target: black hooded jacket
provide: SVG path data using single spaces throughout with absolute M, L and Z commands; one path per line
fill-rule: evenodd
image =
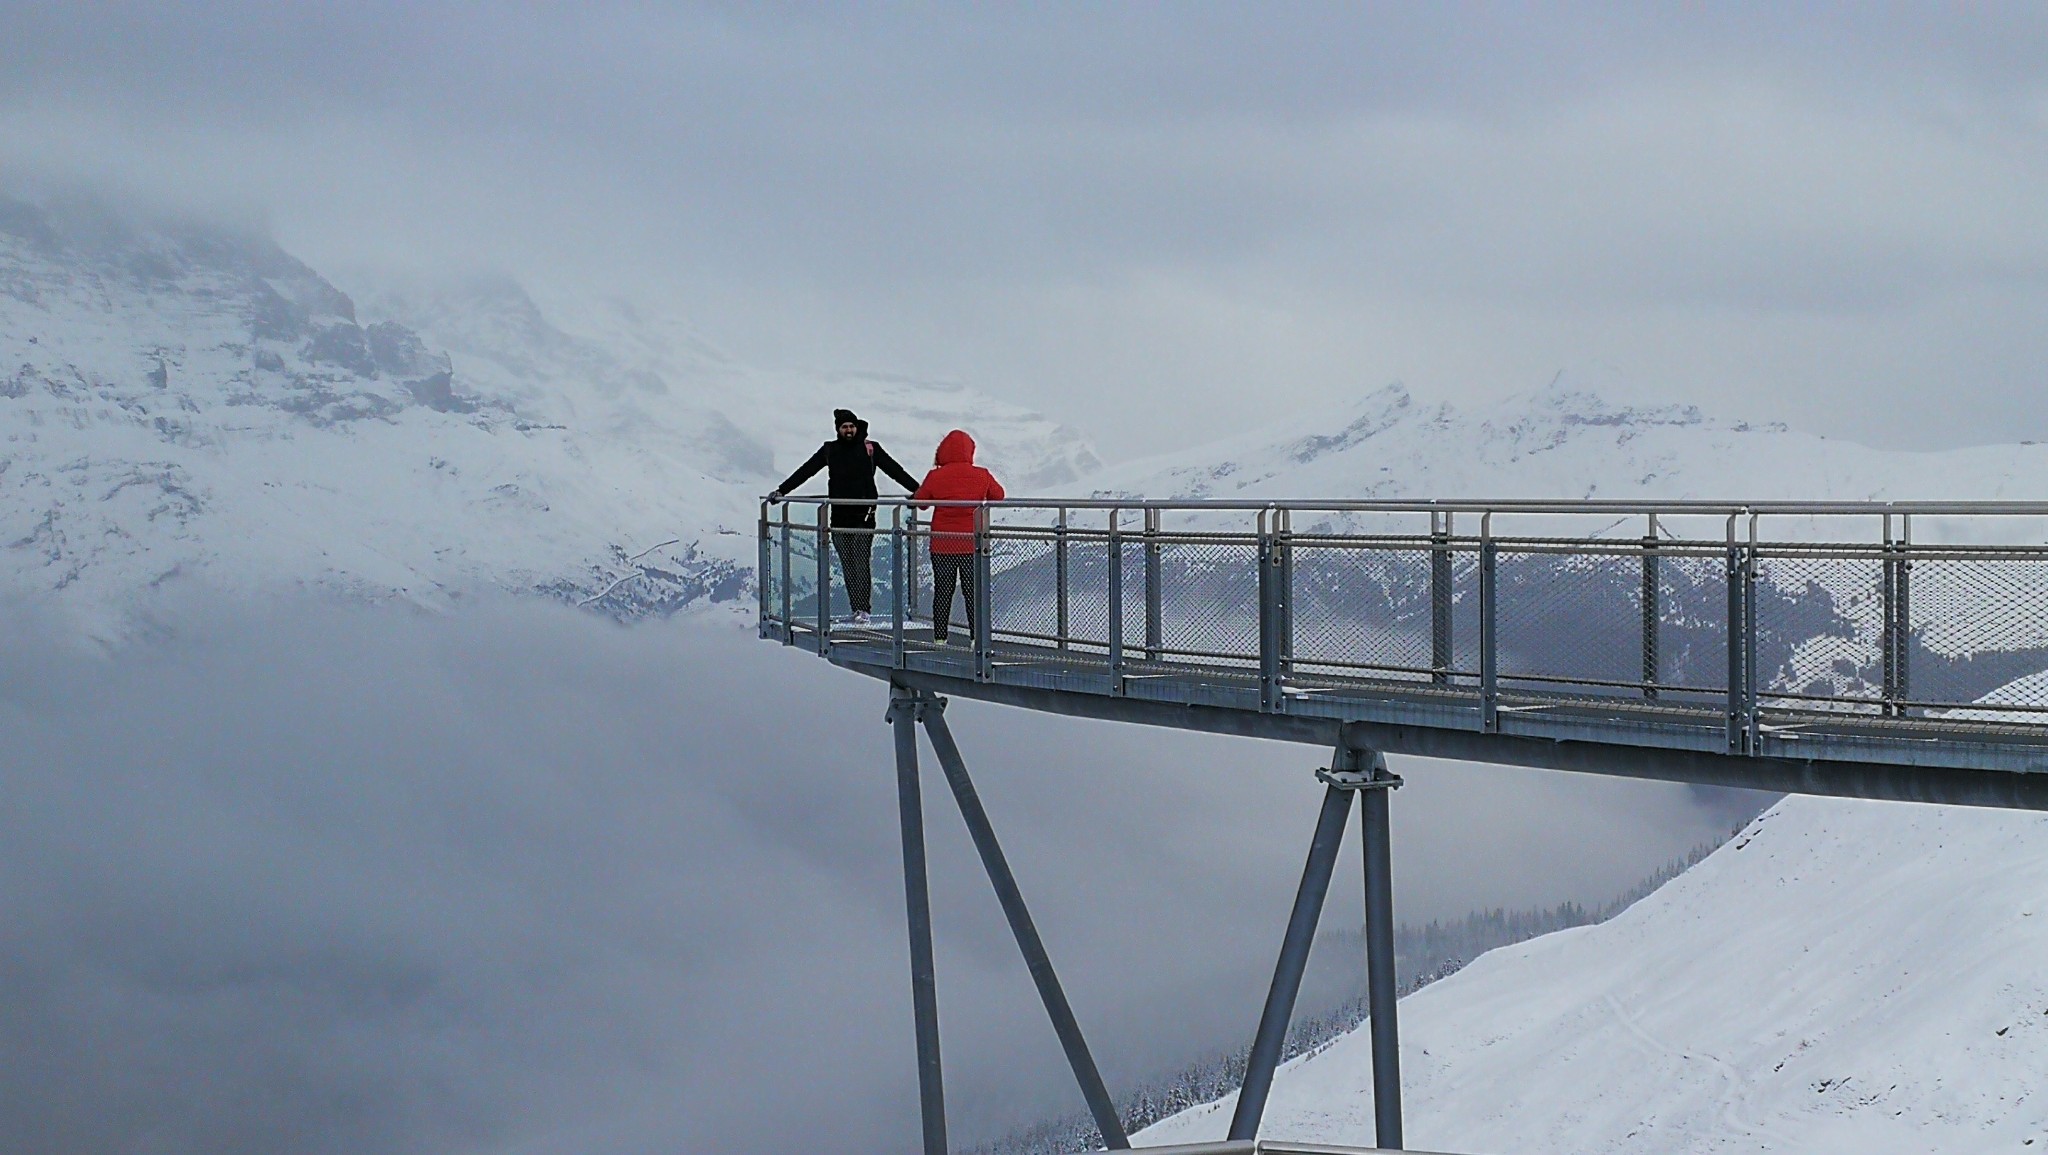
M 825 443 L 801 466 L 777 487 L 777 492 L 786 494 L 812 477 L 823 468 L 828 471 L 828 497 L 873 500 L 879 496 L 874 476 L 878 468 L 886 472 L 909 492 L 914 492 L 920 483 L 877 443 L 867 440 L 867 422 L 859 421 L 859 436 L 849 439 L 836 437 Z M 829 522 L 835 527 L 856 528 L 874 527 L 875 511 L 873 506 L 835 505 Z

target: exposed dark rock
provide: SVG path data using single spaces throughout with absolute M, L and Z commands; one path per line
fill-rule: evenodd
M 377 367 L 364 333 L 360 327 L 351 322 L 329 325 L 315 332 L 302 351 L 302 355 L 309 361 L 337 365 L 360 377 L 370 378 L 376 375 Z
M 295 342 L 308 330 L 308 318 L 304 310 L 280 294 L 268 284 L 259 280 L 252 284 L 250 322 L 252 339 Z
M 458 397 L 452 391 L 452 372 L 442 371 L 423 379 L 407 383 L 407 388 L 418 403 L 441 412 L 473 413 L 478 408 L 474 402 Z
M 368 326 L 364 331 L 372 359 L 377 369 L 395 379 L 418 378 L 448 371 L 450 367 L 447 356 L 431 354 L 415 331 L 395 322 L 385 321 Z

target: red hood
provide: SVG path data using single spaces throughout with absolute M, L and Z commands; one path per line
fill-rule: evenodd
M 935 455 L 935 464 L 941 466 L 956 464 L 972 464 L 976 447 L 974 441 L 969 434 L 962 430 L 954 429 L 941 440 Z

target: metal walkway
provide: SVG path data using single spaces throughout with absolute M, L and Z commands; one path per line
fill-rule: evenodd
M 945 693 L 1067 714 L 1328 745 L 1325 800 L 1231 1129 L 1233 1142 L 1254 1139 L 1354 793 L 1363 799 L 1369 985 L 1380 1146 L 1400 1148 L 1387 795 L 1400 784 L 1380 755 L 1407 754 L 1814 794 L 2048 810 L 2048 503 L 1185 502 L 1015 501 L 977 508 L 964 605 L 975 624 L 936 642 L 925 565 L 932 534 L 905 502 L 877 501 L 877 530 L 827 530 L 827 500 L 795 498 L 760 510 L 759 633 L 892 685 L 928 1155 L 945 1151 L 914 726 L 924 722 L 1107 1145 L 1128 1145 L 942 715 Z M 853 622 L 844 575 L 846 558 L 876 575 L 871 620 Z

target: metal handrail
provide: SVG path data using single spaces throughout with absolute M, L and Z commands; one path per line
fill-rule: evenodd
M 826 654 L 845 639 L 828 610 L 839 597 L 826 537 L 827 507 L 854 505 L 889 511 L 876 526 L 833 530 L 889 545 L 888 668 L 944 670 L 916 583 L 929 528 L 918 511 L 935 506 L 975 510 L 965 675 L 975 682 L 1086 687 L 1111 697 L 1159 696 L 1171 682 L 1186 701 L 1254 694 L 1247 708 L 1271 715 L 1405 716 L 1368 703 L 1406 702 L 1426 691 L 1429 725 L 1501 735 L 1537 733 L 1699 749 L 1701 727 L 1725 733 L 1719 750 L 1735 756 L 1830 757 L 1814 718 L 1836 721 L 1841 758 L 1871 758 L 1873 749 L 1908 765 L 1943 760 L 2032 771 L 2042 763 L 2030 746 L 1984 755 L 1985 742 L 2048 743 L 2048 532 L 2014 518 L 2048 518 L 2048 502 L 1797 502 L 1477 500 L 1150 501 L 1120 498 L 1024 498 L 996 503 L 793 496 L 761 505 L 761 633 Z M 1322 519 L 1296 533 L 1295 516 L 1326 513 L 1415 517 L 1414 525 Z M 1614 712 L 1633 700 L 1640 716 L 1568 727 L 1557 710 Z M 1908 745 L 1931 735 L 1951 746 Z
M 2048 516 L 2048 502 L 2006 501 L 1814 501 L 1551 499 L 1145 499 L 1044 497 L 1006 498 L 998 503 L 901 497 L 847 498 L 807 495 L 785 495 L 775 501 L 800 504 L 938 507 L 995 505 L 1018 508 L 1122 510 L 1378 512 L 1626 513 L 1635 514 L 1664 513 L 1739 515 L 1981 515 Z M 763 496 L 764 507 L 773 503 Z

